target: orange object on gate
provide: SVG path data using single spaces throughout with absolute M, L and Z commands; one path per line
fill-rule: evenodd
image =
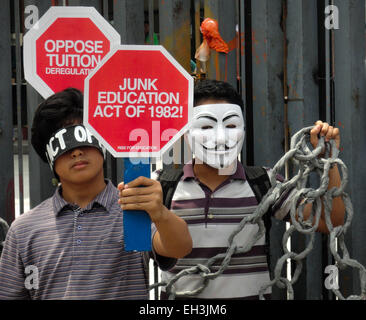
M 210 18 L 206 18 L 201 24 L 200 30 L 203 36 L 203 41 L 199 48 L 198 48 L 196 52 L 195 57 L 201 61 L 207 61 L 209 56 L 209 48 L 213 49 L 218 52 L 228 53 L 229 49 L 227 43 L 221 38 L 218 27 L 218 22 L 214 19 Z
M 200 30 L 203 35 L 204 39 L 206 39 L 208 44 L 210 48 L 216 50 L 214 51 L 228 53 L 229 49 L 227 44 L 226 43 L 221 37 L 219 32 L 218 23 L 215 19 L 207 18 L 202 22 Z

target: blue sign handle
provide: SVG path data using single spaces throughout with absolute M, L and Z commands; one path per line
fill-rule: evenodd
M 146 211 L 134 210 L 125 210 L 123 214 L 124 242 L 126 251 L 151 251 L 151 219 Z M 144 176 L 150 178 L 150 158 L 140 158 L 134 159 L 128 158 L 124 158 L 124 183 L 126 184 L 140 176 Z

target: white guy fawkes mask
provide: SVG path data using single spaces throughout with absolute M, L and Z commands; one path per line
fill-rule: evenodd
M 211 104 L 201 105 L 194 107 L 194 116 L 192 124 L 189 131 L 186 135 L 189 145 L 196 159 L 213 167 L 219 169 L 225 169 L 236 164 L 237 157 L 242 148 L 245 132 L 244 120 L 240 106 L 235 104 L 221 103 L 217 104 Z

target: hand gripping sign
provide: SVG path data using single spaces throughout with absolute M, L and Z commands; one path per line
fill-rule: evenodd
M 125 157 L 125 171 L 124 182 L 127 183 L 139 176 L 150 176 L 150 164 L 140 160 L 138 165 L 132 158 L 160 157 L 167 150 L 182 136 L 187 129 L 193 113 L 193 79 L 162 46 L 148 46 L 122 45 L 112 50 L 88 76 L 85 81 L 84 116 L 84 124 L 103 144 L 114 157 Z M 124 211 L 125 250 L 150 250 L 150 220 L 147 213 Z
M 120 36 L 106 20 L 92 7 L 51 7 L 27 33 L 24 37 L 24 67 L 25 79 L 45 98 L 68 87 L 73 87 L 83 91 L 84 81 L 86 77 L 112 48 L 120 44 Z

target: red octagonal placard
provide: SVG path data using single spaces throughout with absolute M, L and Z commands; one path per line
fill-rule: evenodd
M 45 98 L 68 87 L 73 87 L 83 91 L 85 78 L 97 65 L 110 50 L 111 48 L 120 44 L 120 36 L 98 12 L 94 7 L 51 7 L 27 33 L 24 38 L 24 61 L 25 79 Z
M 85 81 L 84 116 L 84 123 L 92 133 L 102 141 L 110 153 L 116 157 L 158 157 L 170 147 L 187 129 L 193 113 L 193 79 L 175 59 L 161 46 L 143 46 L 127 45 L 114 48 L 89 75 Z

